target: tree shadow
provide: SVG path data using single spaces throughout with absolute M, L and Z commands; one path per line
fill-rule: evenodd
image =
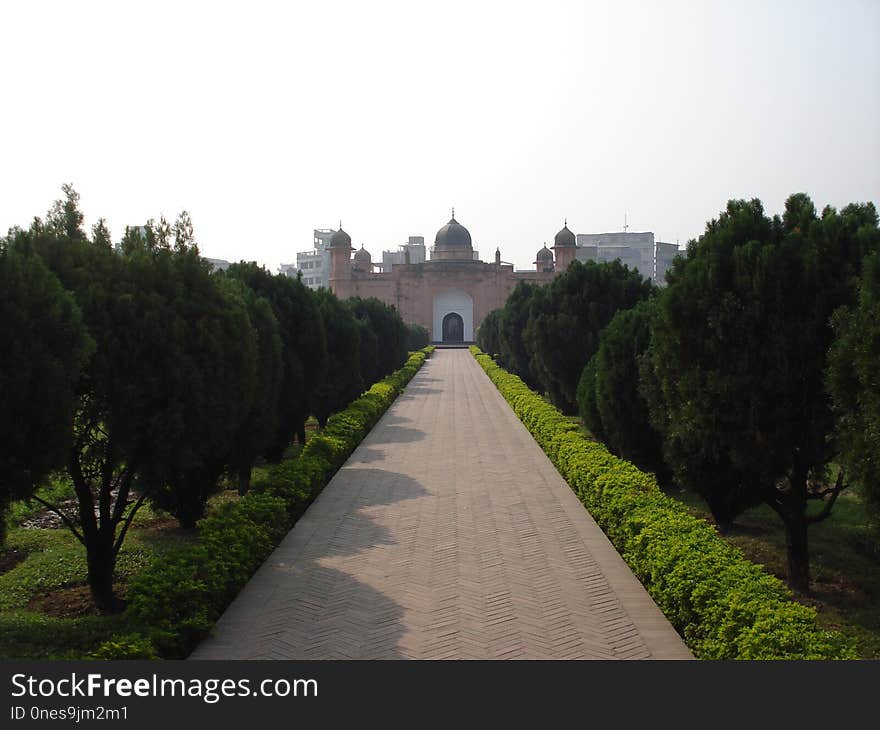
M 370 444 L 403 443 L 409 443 L 422 440 L 426 437 L 423 430 L 389 424 L 379 423 L 370 434 L 369 438 Z
M 386 509 L 396 503 L 428 495 L 427 489 L 408 475 L 381 469 L 359 467 L 349 462 L 340 470 L 223 614 L 210 635 L 191 655 L 191 659 L 407 659 L 398 645 L 404 633 L 402 606 L 370 582 L 382 584 L 390 558 L 401 553 L 392 547 L 399 543 L 381 521 L 395 517 Z
M 387 456 L 382 452 L 377 450 L 362 446 L 355 451 L 350 458 L 351 463 L 371 463 L 384 460 Z
M 404 424 L 413 423 L 413 419 L 397 415 L 388 411 L 382 419 L 382 423 L 393 425 L 397 425 Z
M 398 396 L 398 399 L 403 400 L 411 400 L 429 395 L 442 393 L 443 391 L 438 389 L 420 386 L 412 386 L 406 389 L 402 394 Z

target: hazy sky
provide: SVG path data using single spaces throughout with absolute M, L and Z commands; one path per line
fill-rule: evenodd
M 500 244 L 503 258 L 525 268 L 567 217 L 574 232 L 621 230 L 626 213 L 633 231 L 652 230 L 661 240 L 687 242 L 733 197 L 758 197 L 775 213 L 790 192 L 807 191 L 819 206 L 880 199 L 880 1 L 748 2 L 550 2 L 417 2 L 131 2 L 41 1 L 0 3 L 0 231 L 44 213 L 67 180 L 75 183 L 89 224 L 103 214 L 117 238 L 126 226 L 189 209 L 204 256 L 259 261 L 273 268 L 311 246 L 312 228 L 342 226 L 375 256 L 417 234 L 431 242 L 453 206 L 486 261 Z

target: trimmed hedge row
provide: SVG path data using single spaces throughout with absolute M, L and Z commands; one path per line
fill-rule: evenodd
M 104 643 L 92 656 L 104 659 L 143 658 L 183 658 L 206 636 L 227 606 L 375 424 L 433 351 L 432 346 L 411 354 L 403 368 L 373 386 L 344 410 L 330 417 L 325 427 L 309 439 L 299 456 L 272 467 L 266 477 L 254 481 L 250 492 L 241 499 L 223 504 L 201 522 L 197 544 L 164 554 L 133 581 L 129 593 L 129 611 L 133 623 L 142 628 L 140 634 L 128 634 Z
M 505 371 L 473 345 L 472 354 L 606 534 L 696 656 L 706 659 L 855 659 L 859 656 L 843 635 L 818 628 L 815 610 L 794 601 L 787 587 L 724 541 L 706 521 L 691 516 L 682 504 L 661 492 L 653 476 L 610 454 L 602 444 L 584 438 L 577 426 L 528 388 L 520 378 Z

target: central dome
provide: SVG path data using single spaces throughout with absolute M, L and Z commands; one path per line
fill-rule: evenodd
M 438 231 L 435 238 L 435 247 L 444 248 L 472 248 L 472 243 L 471 236 L 468 230 L 456 221 L 453 215 L 449 222 Z

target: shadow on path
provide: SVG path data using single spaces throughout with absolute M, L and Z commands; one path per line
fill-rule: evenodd
M 403 608 L 378 589 L 352 576 L 383 572 L 390 558 L 402 555 L 393 534 L 378 522 L 382 512 L 397 503 L 429 494 L 424 487 L 407 475 L 387 470 L 346 466 L 341 469 L 222 616 L 210 636 L 192 653 L 191 659 L 406 659 L 397 645 L 405 630 L 402 624 Z

